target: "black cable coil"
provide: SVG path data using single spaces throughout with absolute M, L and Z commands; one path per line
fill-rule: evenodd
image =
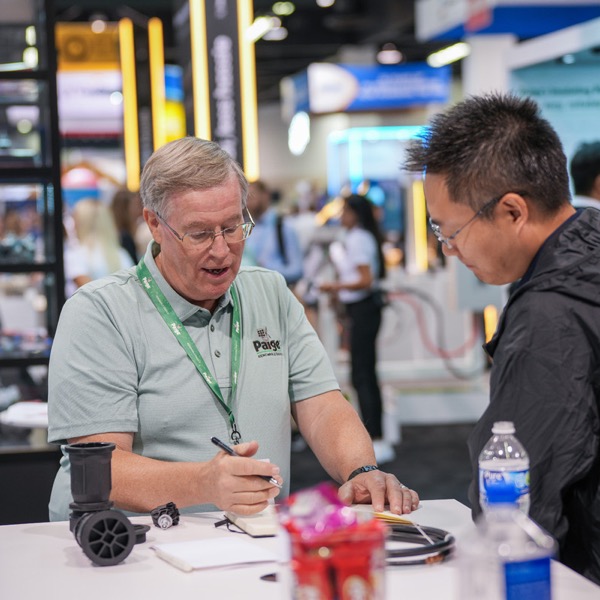
M 386 562 L 388 566 L 409 566 L 425 564 L 434 564 L 444 561 L 455 549 L 455 537 L 445 530 L 431 527 L 419 526 L 420 530 L 413 525 L 394 524 L 390 526 L 390 532 L 386 542 L 402 542 L 415 544 L 419 547 L 413 548 L 392 549 L 386 548 Z M 413 560 L 406 560 L 413 557 L 423 557 Z M 423 533 L 431 539 L 425 537 Z

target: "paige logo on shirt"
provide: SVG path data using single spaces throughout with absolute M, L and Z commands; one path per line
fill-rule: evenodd
M 256 353 L 259 358 L 267 356 L 282 356 L 280 340 L 273 340 L 269 335 L 265 326 L 261 328 L 257 329 L 257 333 L 258 339 L 252 341 Z

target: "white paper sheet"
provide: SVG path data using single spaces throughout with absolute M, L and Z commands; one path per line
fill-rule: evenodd
M 278 558 L 275 554 L 248 540 L 229 537 L 202 540 L 170 543 L 157 544 L 151 547 L 158 556 L 171 564 L 184 571 L 191 571 L 195 569 L 203 569 L 224 567 L 228 566 L 264 562 L 277 562 Z

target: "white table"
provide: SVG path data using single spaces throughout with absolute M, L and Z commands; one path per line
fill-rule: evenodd
M 180 525 L 164 531 L 151 527 L 146 544 L 136 545 L 125 561 L 113 567 L 99 567 L 92 564 L 77 544 L 66 522 L 0 526 L 0 598 L 8 600 L 62 600 L 69 598 L 84 600 L 117 600 L 124 599 L 165 600 L 171 599 L 264 600 L 289 598 L 283 583 L 262 581 L 259 576 L 276 571 L 282 572 L 285 567 L 269 564 L 185 573 L 158 558 L 150 546 L 155 543 L 202 539 L 226 535 L 226 531 L 214 528 L 214 522 L 221 517 L 221 513 L 182 515 Z M 439 565 L 389 568 L 386 573 L 387 598 L 458 600 L 456 560 L 451 559 Z M 469 509 L 455 500 L 423 501 L 412 517 L 418 523 L 448 530 L 455 535 L 458 545 L 466 532 L 473 527 Z M 553 563 L 552 572 L 554 593 L 553 600 L 599 600 L 600 588 L 559 563 Z M 258 539 L 246 538 L 279 553 L 283 538 L 275 537 Z M 149 517 L 137 517 L 131 520 L 137 523 L 149 523 Z

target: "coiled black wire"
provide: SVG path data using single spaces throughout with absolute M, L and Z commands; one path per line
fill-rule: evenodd
M 409 566 L 425 564 L 434 564 L 444 561 L 453 551 L 455 547 L 455 537 L 445 530 L 431 527 L 420 526 L 421 530 L 431 539 L 429 540 L 413 525 L 394 524 L 390 526 L 390 532 L 387 538 L 387 542 L 404 542 L 417 545 L 417 548 L 386 549 L 386 561 L 388 566 Z M 423 557 L 413 560 L 405 560 L 412 557 Z

